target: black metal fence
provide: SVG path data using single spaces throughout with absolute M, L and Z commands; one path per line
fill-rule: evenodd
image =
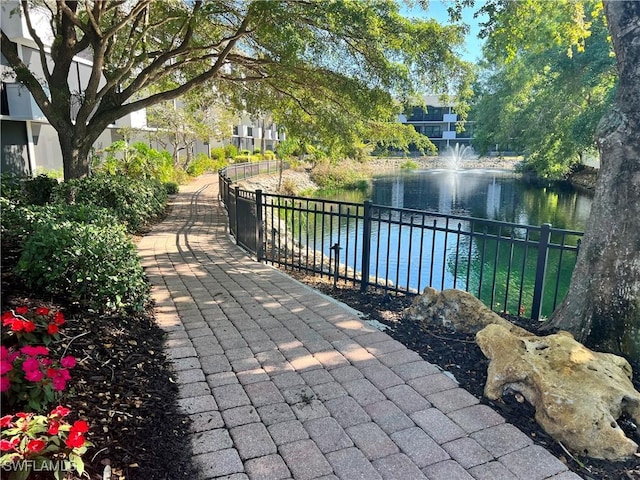
M 239 244 L 256 255 L 259 260 L 348 282 L 363 290 L 373 285 L 394 293 L 417 293 L 429 285 L 439 289 L 454 288 L 469 291 L 491 308 L 537 319 L 552 312 L 565 295 L 580 246 L 582 232 L 554 228 L 550 225 L 532 226 L 377 205 L 367 202 L 363 204 L 250 192 L 231 187 L 232 181 L 225 170 L 220 172 L 221 198 L 228 210 L 230 229 Z

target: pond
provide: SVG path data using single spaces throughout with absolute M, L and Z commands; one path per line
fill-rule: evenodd
M 441 223 L 430 233 L 425 234 L 424 229 L 404 226 L 389 214 L 389 219 L 383 216 L 372 223 L 370 274 L 377 284 L 381 281 L 418 291 L 429 285 L 435 288 L 462 288 L 473 293 L 494 309 L 527 314 L 531 311 L 538 249 L 526 243 L 539 240 L 539 231 L 507 227 L 498 233 L 489 225 L 457 218 L 445 228 L 468 230 L 474 234 L 462 235 L 445 231 Z M 326 199 L 360 203 L 367 199 L 376 204 L 400 209 L 423 210 L 433 213 L 537 226 L 548 223 L 559 229 L 584 231 L 591 207 L 592 196 L 566 185 L 546 184 L 526 180 L 510 171 L 483 169 L 457 170 L 434 169 L 408 172 L 402 171 L 375 177 L 369 194 L 335 191 L 320 194 Z M 347 217 L 315 231 L 310 238 L 316 248 L 321 236 L 322 252 L 331 256 L 330 247 L 336 243 L 341 244 L 340 263 L 357 269 L 362 263 L 361 251 L 357 247 L 362 241 L 362 221 Z M 565 295 L 575 262 L 575 253 L 550 248 L 544 291 L 542 314 L 549 315 Z M 580 235 L 561 236 L 553 233 L 551 241 L 559 245 L 576 245 Z M 411 222 L 431 223 L 435 217 L 423 217 L 419 221 L 417 215 Z M 507 240 L 495 241 L 495 234 Z

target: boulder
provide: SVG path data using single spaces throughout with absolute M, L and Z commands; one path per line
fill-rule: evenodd
M 638 445 L 624 434 L 617 421 L 625 412 L 636 424 L 640 426 L 640 393 L 633 388 L 631 367 L 625 359 L 612 354 L 593 352 L 574 340 L 571 334 L 564 332 L 542 337 L 529 335 L 521 336 L 502 325 L 492 324 L 479 331 L 476 336 L 476 340 L 482 351 L 490 360 L 485 395 L 491 399 L 498 399 L 506 391 L 520 392 L 535 408 L 535 418 L 544 430 L 570 450 L 590 457 L 609 460 L 621 460 L 631 458 L 637 451 Z
M 520 335 L 528 335 L 527 331 L 507 321 L 492 311 L 474 296 L 465 291 L 450 289 L 439 292 L 431 287 L 426 287 L 421 295 L 417 296 L 410 307 L 405 312 L 405 317 L 409 320 L 423 323 L 440 325 L 460 333 L 475 334 L 489 324 L 498 324 L 504 326 L 507 330 L 516 332 Z

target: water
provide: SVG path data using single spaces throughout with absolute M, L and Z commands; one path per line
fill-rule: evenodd
M 550 222 L 556 228 L 584 231 L 590 211 L 593 196 L 576 190 L 569 186 L 544 186 L 534 182 L 527 182 L 512 172 L 486 169 L 458 170 L 433 169 L 420 171 L 406 172 L 374 178 L 370 199 L 373 203 L 401 208 L 426 210 L 435 212 L 530 225 L 539 225 Z
M 527 314 L 531 312 L 537 256 L 536 247 L 525 246 L 524 240 L 537 240 L 538 232 L 527 233 L 526 229 L 507 229 L 489 232 L 504 237 L 503 243 L 476 235 L 472 238 L 442 231 L 444 224 L 439 220 L 439 231 L 432 231 L 400 225 L 396 218 L 381 216 L 379 222 L 374 218 L 371 236 L 371 274 L 377 281 L 418 291 L 429 285 L 438 289 L 459 288 L 468 290 L 494 309 Z M 406 209 L 423 210 L 449 215 L 495 220 L 526 225 L 550 223 L 557 228 L 581 231 L 585 228 L 591 205 L 591 196 L 568 187 L 547 186 L 525 181 L 511 172 L 492 170 L 458 170 L 437 169 L 411 172 L 400 172 L 375 178 L 369 198 L 374 204 Z M 362 262 L 362 221 L 353 218 L 357 213 L 352 209 L 351 213 L 342 211 L 342 219 L 330 221 L 321 228 L 319 221 L 314 220 L 310 240 L 316 250 L 321 239 L 321 251 L 329 257 L 331 244 L 339 243 L 342 247 L 339 254 L 340 263 L 360 270 Z M 549 254 L 542 315 L 549 315 L 565 295 L 575 261 L 575 253 L 551 250 Z M 343 196 L 338 190 L 322 196 L 336 200 L 355 202 L 364 201 L 366 196 L 355 197 L 352 191 Z M 465 220 L 454 220 L 447 227 L 454 230 L 459 222 L 463 231 L 476 231 L 483 228 Z M 579 236 L 552 236 L 552 243 L 575 245 Z M 434 218 L 418 216 L 409 223 L 431 224 Z M 509 243 L 509 230 L 516 241 Z

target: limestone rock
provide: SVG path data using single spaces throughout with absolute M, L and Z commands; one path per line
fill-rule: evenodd
M 479 300 L 467 292 L 453 289 L 444 290 L 440 292 L 430 287 L 426 287 L 422 294 L 415 298 L 412 305 L 405 311 L 405 318 L 422 323 L 442 325 L 457 332 L 475 334 L 489 324 L 498 324 L 504 326 L 507 330 L 517 332 L 520 336 L 529 334 L 526 330 L 514 325 L 501 317 L 487 307 Z
M 567 331 L 543 337 L 515 335 L 502 325 L 490 325 L 477 333 L 476 340 L 482 351 L 490 359 L 485 395 L 491 399 L 497 399 L 507 390 L 520 392 L 536 409 L 535 418 L 544 430 L 570 450 L 595 458 L 610 460 L 621 460 L 634 456 L 639 446 L 627 436 L 616 422 L 624 412 L 629 415 L 636 424 L 640 424 L 640 392 L 636 391 L 631 381 L 632 371 L 628 362 L 619 356 L 591 351 L 578 342 Z

